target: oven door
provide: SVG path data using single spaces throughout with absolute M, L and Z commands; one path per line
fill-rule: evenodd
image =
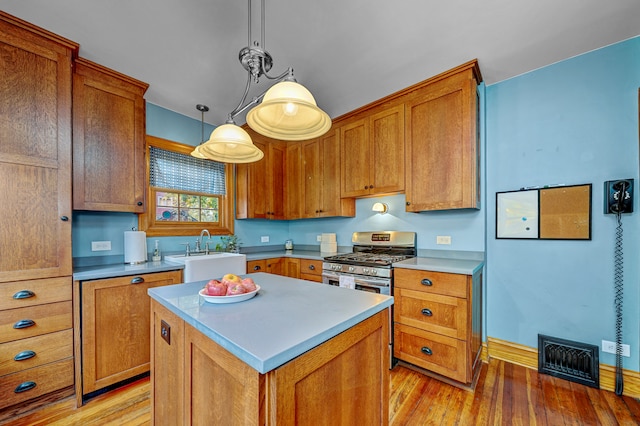
M 391 280 L 388 278 L 384 278 L 368 276 L 350 274 L 339 272 L 323 270 L 322 278 L 324 284 L 339 286 L 340 276 L 353 276 L 355 283 L 355 289 L 365 291 L 386 295 L 390 295 L 390 284 Z

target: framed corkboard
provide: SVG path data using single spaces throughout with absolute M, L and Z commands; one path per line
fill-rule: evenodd
M 591 184 L 579 185 L 537 188 L 515 191 L 501 192 L 496 194 L 496 238 L 519 239 L 544 239 L 591 240 Z

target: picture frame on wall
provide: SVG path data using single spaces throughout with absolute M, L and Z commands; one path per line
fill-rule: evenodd
M 496 239 L 541 239 L 574 240 L 591 240 L 591 209 L 592 199 L 591 194 L 592 184 L 587 184 L 524 189 L 496 193 Z

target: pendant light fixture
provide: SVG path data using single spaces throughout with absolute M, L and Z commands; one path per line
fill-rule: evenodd
M 264 49 L 265 15 L 265 0 L 261 0 L 261 43 L 255 42 L 251 46 L 251 4 L 252 0 L 248 0 L 248 45 L 239 52 L 240 63 L 247 72 L 247 80 L 244 93 L 237 107 L 229 113 L 226 123 L 214 129 L 209 139 L 195 149 L 192 155 L 229 163 L 246 163 L 260 160 L 264 155 L 252 142 L 249 134 L 234 122 L 235 117 L 254 105 L 261 104 L 248 112 L 246 117 L 247 123 L 254 131 L 268 137 L 288 141 L 307 140 L 320 136 L 328 131 L 332 124 L 329 116 L 318 107 L 312 94 L 303 86 L 295 81 L 291 66 L 279 76 L 272 77 L 267 74 L 273 65 L 273 57 Z M 245 104 L 246 99 L 252 82 L 258 84 L 261 76 L 278 82 L 269 89 Z

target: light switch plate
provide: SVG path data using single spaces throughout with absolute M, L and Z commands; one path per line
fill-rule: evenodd
M 261 236 L 261 241 L 262 243 L 266 243 L 269 242 L 269 236 Z

